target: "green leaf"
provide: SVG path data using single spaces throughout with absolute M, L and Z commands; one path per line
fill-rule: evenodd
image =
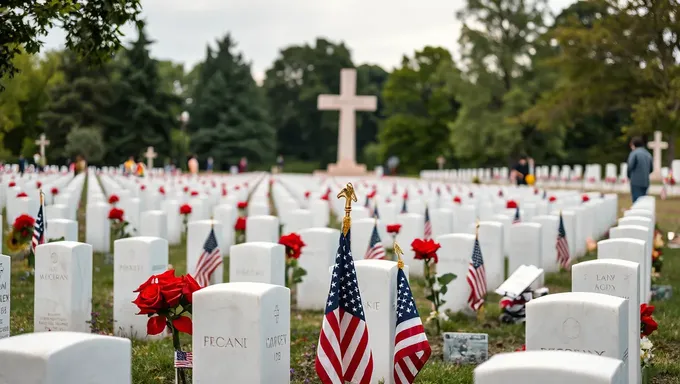
M 446 285 L 441 285 L 440 294 L 441 296 L 440 297 L 444 296 L 448 291 L 448 289 Z
M 432 302 L 434 302 L 434 298 L 433 294 L 429 294 L 426 298 L 428 300 Z
M 455 279 L 458 277 L 455 274 L 451 273 L 447 273 L 442 275 L 437 278 L 438 283 L 443 287 L 447 285 Z

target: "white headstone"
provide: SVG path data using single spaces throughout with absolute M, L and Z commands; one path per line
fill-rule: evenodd
M 167 239 L 167 214 L 161 210 L 153 210 L 149 211 L 141 212 L 139 236 L 155 237 Z
M 559 268 L 557 261 L 557 256 L 556 245 L 559 223 L 559 217 L 550 215 L 542 215 L 538 216 L 535 216 L 530 220 L 541 225 L 541 246 L 542 268 L 547 272 L 557 272 Z
M 166 213 L 167 223 L 167 238 L 170 245 L 178 245 L 181 241 L 181 237 L 183 229 L 182 220 L 179 213 L 179 202 L 176 200 L 169 199 L 171 200 L 164 200 L 161 204 L 161 209 Z
M 647 267 L 646 263 L 645 244 L 642 240 L 630 238 L 612 238 L 614 239 L 603 240 L 598 243 L 598 259 L 614 259 L 623 260 L 640 264 L 640 277 L 639 282 L 640 286 L 638 290 L 640 293 L 639 299 L 640 303 L 645 303 L 648 301 L 647 296 L 647 291 L 645 284 L 645 280 L 644 276 L 648 273 L 646 269 Z
M 640 358 L 640 305 L 639 296 L 640 265 L 633 262 L 613 259 L 607 260 L 600 259 L 580 263 L 573 266 L 572 271 L 572 292 L 588 292 L 605 294 L 627 299 L 629 303 L 628 308 L 629 316 L 628 320 L 629 328 L 629 344 L 628 348 L 629 356 L 628 366 L 630 383 L 641 383 Z
M 121 338 L 94 334 L 70 332 L 49 332 L 45 333 L 29 333 L 0 340 L 0 368 L 3 383 L 40 384 L 84 383 L 109 384 L 131 384 L 131 344 L 129 340 Z
M 326 227 L 329 225 L 330 217 L 330 209 L 327 201 L 323 200 L 315 200 L 309 203 L 309 208 L 312 213 L 313 219 L 313 227 Z
M 156 237 L 131 237 L 114 241 L 114 304 L 113 312 L 114 324 L 114 334 L 118 336 L 143 340 L 147 338 L 147 317 L 138 315 L 139 309 L 132 301 L 136 299 L 138 293 L 132 292 L 153 275 L 157 275 L 166 271 L 168 267 L 168 240 Z
M 279 239 L 279 228 L 280 226 L 278 217 L 274 216 L 263 215 L 261 216 L 249 216 L 246 220 L 246 242 L 265 242 L 278 243 Z
M 526 349 L 530 351 L 535 350 L 564 350 L 584 353 L 624 360 L 624 368 L 627 378 L 628 344 L 629 327 L 628 320 L 628 301 L 618 297 L 594 293 L 571 292 L 547 295 L 526 303 Z
M 410 266 L 410 274 L 414 276 L 423 276 L 423 269 L 416 266 L 422 266 L 422 261 L 416 260 L 414 258 L 415 254 L 410 245 L 415 239 L 424 237 L 424 216 L 419 214 L 408 213 L 406 214 L 399 214 L 397 217 L 397 223 L 402 225 L 399 233 L 396 237 L 396 243 L 406 245 L 402 247 L 404 254 L 402 258 L 405 264 Z
M 99 252 L 108 253 L 110 250 L 110 224 L 108 218 L 110 208 L 107 203 L 96 203 L 94 204 L 87 204 L 86 211 L 86 242 L 92 246 L 94 252 Z
M 478 237 L 484 261 L 485 270 L 487 279 L 487 291 L 493 291 L 504 282 L 505 274 L 505 258 L 503 228 L 501 223 L 493 221 L 481 221 L 479 225 Z
M 313 223 L 313 219 L 312 212 L 308 210 L 300 209 L 296 209 L 289 212 L 288 220 L 284 227 L 283 232 L 284 234 L 293 233 L 293 232 L 298 233 L 302 230 L 307 228 L 311 228 Z
M 254 282 L 285 286 L 285 247 L 281 244 L 269 242 L 249 242 L 231 246 L 229 261 L 229 282 Z
M 651 281 L 652 261 L 650 248 L 652 248 L 648 241 L 649 237 L 649 229 L 641 226 L 631 226 L 628 225 L 615 227 L 610 229 L 610 240 L 615 239 L 635 239 L 644 241 L 644 257 L 641 259 L 632 259 L 631 257 L 637 250 L 633 248 L 624 251 L 619 249 L 620 254 L 618 258 L 640 263 L 641 265 L 641 281 L 643 282 L 645 295 L 641 299 L 641 303 L 648 303 L 651 298 Z M 611 255 L 602 258 L 613 258 Z
M 352 254 L 355 261 L 362 260 L 365 258 L 368 248 L 369 247 L 373 229 L 376 224 L 376 219 L 365 218 L 364 219 L 352 220 L 351 247 Z M 383 247 L 389 242 L 389 238 L 387 242 L 383 242 Z
M 78 241 L 78 224 L 76 221 L 65 219 L 51 219 L 48 215 L 48 219 L 46 222 L 46 233 L 45 237 L 47 241 L 54 239 L 59 239 L 63 237 L 63 240 L 68 241 Z
M 193 295 L 193 382 L 198 383 L 214 383 L 223 382 L 226 378 L 235 383 L 262 384 L 288 384 L 290 380 L 290 292 L 288 288 L 271 284 L 239 282 L 213 285 L 198 291 Z
M 93 257 L 91 244 L 64 241 L 43 244 L 36 248 L 35 266 L 34 317 L 34 332 L 59 331 L 90 332 L 90 326 L 86 322 L 91 320 L 92 298 L 92 279 Z
M 298 261 L 301 268 L 305 269 L 307 273 L 302 282 L 297 285 L 297 300 L 298 308 L 306 310 L 324 310 L 330 284 L 330 280 L 329 267 L 334 264 L 338 248 L 338 244 L 340 233 L 338 230 L 329 228 L 311 228 L 300 231 L 299 234 L 306 245 L 302 250 L 301 258 Z
M 459 312 L 468 308 L 467 300 L 470 293 L 470 288 L 465 278 L 471 259 L 475 240 L 475 236 L 470 234 L 462 234 L 458 233 L 454 234 L 443 235 L 436 239 L 442 246 L 437 253 L 439 260 L 437 267 L 437 272 L 438 276 L 448 273 L 454 273 L 457 277 L 452 282 L 447 285 L 447 292 L 443 297 L 446 302 L 441 306 L 441 310 L 450 310 L 454 312 Z M 415 263 L 411 265 L 410 270 L 411 272 L 415 269 L 423 270 L 423 262 L 415 259 Z
M 542 247 L 541 230 L 541 225 L 536 223 L 519 223 L 511 225 L 511 233 L 510 248 L 508 252 L 509 258 L 508 273 L 511 274 L 521 265 L 532 265 L 543 269 L 541 251 Z
M 474 384 L 507 384 L 511 383 L 534 384 L 568 384 L 572 383 L 585 384 L 622 384 L 627 383 L 623 363 L 617 359 L 589 355 L 581 353 L 564 351 L 527 351 L 520 353 L 507 353 L 495 355 L 491 359 L 476 367 L 474 371 Z
M 361 296 L 368 329 L 371 331 L 369 340 L 373 355 L 373 374 L 372 379 L 376 382 L 383 380 L 387 382 L 392 382 L 394 367 L 394 351 L 395 327 L 384 324 L 396 324 L 397 288 L 397 276 L 398 268 L 396 262 L 381 260 L 361 260 L 355 262 L 355 266 L 361 291 Z M 408 266 L 404 266 L 404 272 L 408 279 Z
M 10 336 L 10 303 L 11 295 L 10 297 L 11 285 L 11 258 L 8 256 L 0 255 L 0 339 L 6 338 Z

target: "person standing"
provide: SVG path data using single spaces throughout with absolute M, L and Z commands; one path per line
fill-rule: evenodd
M 192 155 L 188 161 L 188 168 L 191 175 L 194 176 L 198 175 L 199 165 L 195 155 Z
M 630 182 L 631 194 L 633 203 L 639 198 L 646 195 L 650 184 L 650 175 L 653 170 L 653 159 L 651 155 L 646 149 L 644 140 L 640 137 L 634 137 L 630 143 L 631 152 L 630 153 L 627 162 L 627 175 Z
M 243 173 L 247 172 L 247 166 L 248 164 L 247 159 L 246 157 L 242 157 L 239 163 L 239 173 Z
M 282 154 L 279 154 L 276 161 L 278 170 L 279 173 L 283 173 L 284 163 L 284 158 Z
M 26 167 L 26 160 L 23 155 L 24 154 L 20 154 L 18 161 L 20 175 L 23 175 L 25 171 Z
M 207 160 L 206 165 L 206 169 L 208 173 L 212 173 L 214 164 L 214 161 L 212 157 L 209 157 Z
M 527 185 L 526 177 L 529 173 L 530 169 L 529 168 L 528 157 L 525 155 L 521 155 L 517 163 L 513 168 L 510 177 L 515 180 L 517 185 Z

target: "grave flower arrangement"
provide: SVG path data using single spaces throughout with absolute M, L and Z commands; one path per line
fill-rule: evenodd
M 193 191 L 192 190 L 190 194 L 193 198 L 194 197 L 199 195 L 199 192 L 194 190 Z
M 111 228 L 112 234 L 114 239 L 120 239 L 129 237 L 129 233 L 126 229 L 129 224 L 124 218 L 124 210 L 114 207 L 109 211 L 108 218 L 111 224 Z
M 386 228 L 387 232 L 392 235 L 393 239 L 393 243 L 395 241 L 396 237 L 399 233 L 401 228 L 401 224 L 390 224 L 386 226 Z
M 301 282 L 303 277 L 307 274 L 306 270 L 299 266 L 298 261 L 302 250 L 306 245 L 297 233 L 291 233 L 280 237 L 279 243 L 285 246 L 286 267 L 285 276 L 285 285 L 289 288 Z
M 51 194 L 54 196 L 58 195 L 59 193 L 59 189 L 57 187 L 53 187 L 51 190 Z
M 35 221 L 33 217 L 23 214 L 16 218 L 7 237 L 6 243 L 8 251 L 13 254 L 27 256 L 29 267 L 33 266 L 33 256 L 30 248 L 30 244 L 32 239 Z
M 641 340 L 640 341 L 640 353 L 641 365 L 643 368 L 651 366 L 654 356 L 653 351 L 654 347 L 652 342 L 648 338 L 652 333 L 658 329 L 658 324 L 652 317 L 655 307 L 645 304 L 641 304 L 640 311 L 641 318 L 640 333 Z
M 518 204 L 516 201 L 512 200 L 508 200 L 506 203 L 506 209 L 516 209 L 518 208 Z
M 160 193 L 158 194 L 165 195 L 166 192 L 164 187 L 162 186 L 160 186 L 158 192 Z
M 414 259 L 424 261 L 424 274 L 426 283 L 426 287 L 430 292 L 426 298 L 431 301 L 434 309 L 427 321 L 435 324 L 436 334 L 440 334 L 441 329 L 440 320 L 442 318 L 446 319 L 446 316 L 440 313 L 439 309 L 444 302 L 443 297 L 447 292 L 447 285 L 456 278 L 456 274 L 447 273 L 437 277 L 435 267 L 438 262 L 437 252 L 442 245 L 430 239 L 428 240 L 416 239 L 411 243 L 412 249 L 415 253 Z
M 8 185 L 11 189 L 12 188 L 16 186 L 16 183 L 14 181 L 10 181 Z
M 42 182 L 40 181 L 36 181 L 36 188 L 39 189 L 42 187 Z
M 110 195 L 108 200 L 109 204 L 114 205 L 120 201 L 118 200 L 120 200 L 118 196 L 114 194 Z
M 552 195 L 554 196 L 550 196 L 549 199 L 548 199 L 550 203 L 552 203 L 556 202 L 557 199 L 556 196 Z
M 461 200 L 460 196 L 456 196 L 453 198 L 453 202 L 457 204 L 462 204 L 462 198 Z
M 583 194 L 582 197 L 582 202 L 584 203 L 589 201 L 590 199 L 588 195 L 587 194 Z
M 192 209 L 191 205 L 187 204 L 184 204 L 179 207 L 179 212 L 183 217 L 183 223 L 184 231 L 185 235 L 188 227 L 188 218 L 191 213 L 192 213 Z
M 138 296 L 133 302 L 139 309 L 138 315 L 148 315 L 147 330 L 148 335 L 157 335 L 168 329 L 172 333 L 173 345 L 176 354 L 182 351 L 179 335 L 181 333 L 192 334 L 192 321 L 190 317 L 192 313 L 193 293 L 201 289 L 199 285 L 190 274 L 182 276 L 176 276 L 173 268 L 161 274 L 152 276 L 134 291 Z M 183 369 L 177 369 L 178 384 L 189 384 L 186 373 Z

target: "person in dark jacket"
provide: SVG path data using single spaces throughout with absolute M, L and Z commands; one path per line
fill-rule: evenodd
M 634 202 L 640 197 L 646 195 L 650 184 L 650 175 L 653 170 L 653 159 L 649 152 L 645 149 L 645 144 L 642 138 L 638 137 L 634 137 L 630 143 L 631 152 L 629 155 L 627 162 L 627 175 L 630 182 L 632 201 Z

